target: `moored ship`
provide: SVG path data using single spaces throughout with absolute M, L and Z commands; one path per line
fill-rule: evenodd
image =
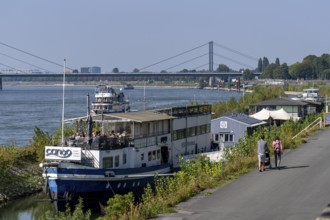
M 129 192 L 140 192 L 148 183 L 152 184 L 156 175 L 172 175 L 172 171 L 180 166 L 180 156 L 186 156 L 193 157 L 212 150 L 210 144 L 210 129 L 211 105 L 194 105 L 196 106 L 177 107 L 163 110 L 119 113 L 104 115 L 88 115 L 83 117 L 66 120 L 66 121 L 86 128 L 86 136 L 76 137 L 66 141 L 67 145 L 63 147 L 59 146 L 47 146 L 45 150 L 45 163 L 42 164 L 45 183 L 45 192 L 49 193 L 51 199 L 57 206 L 59 210 L 64 210 L 66 202 L 72 205 L 77 203 L 79 197 L 84 198 L 84 206 L 97 208 L 100 203 L 105 204 L 108 199 L 117 193 L 121 194 Z
M 95 114 L 104 114 L 120 112 L 126 112 L 130 110 L 130 104 L 128 100 L 125 97 L 124 93 L 121 90 L 118 94 L 113 87 L 109 85 L 98 85 L 95 90 L 95 99 L 92 103 L 92 113 Z

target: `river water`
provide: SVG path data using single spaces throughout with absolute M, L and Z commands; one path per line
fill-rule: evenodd
M 63 86 L 4 86 L 0 93 L 0 145 L 8 145 L 27 146 L 31 141 L 34 134 L 34 128 L 37 127 L 43 131 L 53 134 L 60 126 L 62 115 Z M 242 94 L 233 91 L 197 89 L 187 88 L 143 87 L 139 87 L 132 90 L 124 90 L 125 95 L 130 101 L 132 110 L 144 110 L 157 109 L 167 107 L 183 106 L 194 102 L 211 104 L 217 102 L 223 102 L 227 101 L 232 97 L 239 99 Z M 47 199 L 41 194 L 18 200 L 0 208 L 0 220 L 5 219 L 17 219 L 21 220 L 40 219 L 39 216 L 47 210 L 52 211 L 53 207 Z M 65 118 L 71 118 L 86 115 L 87 111 L 87 94 L 90 94 L 92 101 L 94 92 L 95 86 L 65 86 Z M 120 87 L 113 86 L 118 92 Z

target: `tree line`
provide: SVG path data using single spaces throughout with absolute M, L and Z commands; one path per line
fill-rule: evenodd
M 322 80 L 326 80 L 330 79 L 330 54 L 322 54 L 321 56 L 309 55 L 304 58 L 301 62 L 297 62 L 289 66 L 288 67 L 287 63 L 280 64 L 279 58 L 276 58 L 275 63 L 269 63 L 269 61 L 266 57 L 260 58 L 258 62 L 258 66 L 256 70 L 262 73 L 261 76 L 262 78 L 273 79 L 290 79 L 294 80 L 298 79 L 309 80 L 317 79 Z

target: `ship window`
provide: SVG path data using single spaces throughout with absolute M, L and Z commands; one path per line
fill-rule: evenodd
M 127 154 L 123 154 L 123 164 L 126 164 L 127 162 Z
M 151 153 L 152 152 L 148 152 L 148 161 L 151 161 L 152 160 Z
M 157 159 L 160 159 L 160 150 L 157 150 Z
M 103 168 L 113 168 L 113 157 L 104 157 L 103 160 Z
M 156 150 L 152 152 L 152 160 L 156 160 Z
M 115 167 L 119 167 L 119 155 L 118 155 L 116 156 L 115 157 Z
M 188 137 L 192 137 L 196 135 L 195 127 L 192 127 L 188 128 Z
M 177 131 L 174 131 L 173 134 L 173 140 L 177 140 Z

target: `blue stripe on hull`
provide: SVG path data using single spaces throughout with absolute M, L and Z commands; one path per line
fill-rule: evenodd
M 134 189 L 134 188 L 146 185 L 148 183 L 152 183 L 155 177 L 151 176 L 147 177 L 133 179 L 117 180 L 104 181 L 98 180 L 72 180 L 52 179 L 48 179 L 48 185 L 51 192 L 60 193 L 71 191 L 80 192 L 84 193 L 85 192 L 98 192 L 115 191 L 125 189 Z
M 106 205 L 108 199 L 114 196 L 114 194 L 125 194 L 129 192 L 133 192 L 135 196 L 139 196 L 139 195 L 147 184 L 153 184 L 154 180 L 154 177 L 143 177 L 145 178 L 133 179 L 122 180 L 100 181 L 80 181 L 70 180 L 48 179 L 48 183 L 50 194 L 53 198 L 57 205 L 58 211 L 64 211 L 67 203 L 72 207 L 78 203 L 79 198 L 84 198 L 84 208 L 89 209 L 95 210 L 99 209 L 99 204 Z

